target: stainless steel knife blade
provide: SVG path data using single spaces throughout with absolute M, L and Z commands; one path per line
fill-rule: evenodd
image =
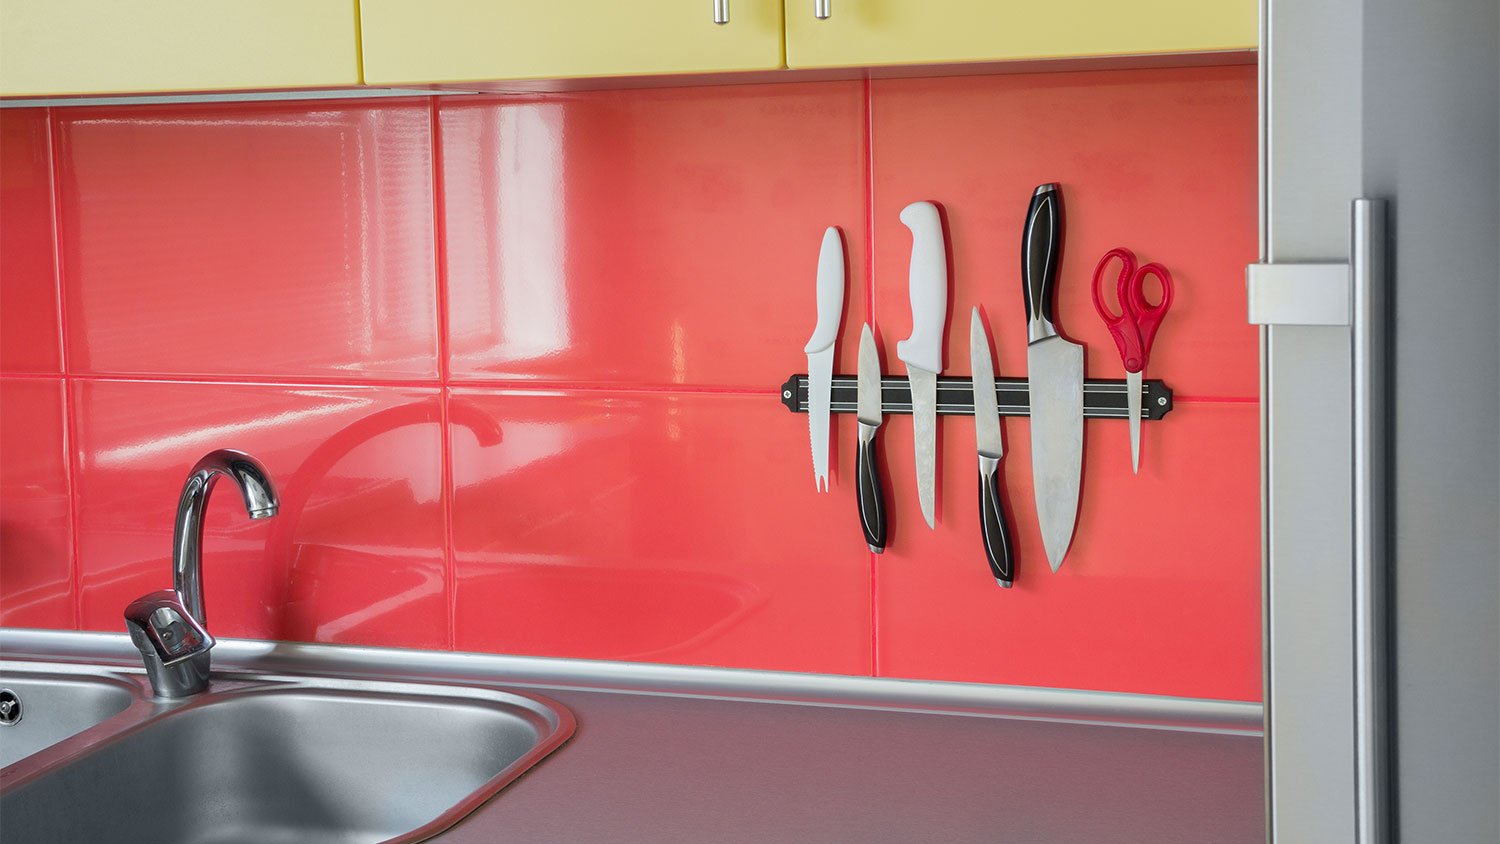
M 882 379 L 881 366 L 872 331 L 867 323 L 863 328 L 859 347 L 857 381 L 857 419 L 861 424 L 879 427 L 882 423 Z
M 990 353 L 988 335 L 977 308 L 972 310 L 970 339 L 971 365 L 977 446 L 979 455 L 996 459 L 1003 458 L 1004 450 L 1000 428 L 993 363 Z
M 832 345 L 822 351 L 807 353 L 809 380 L 808 412 L 810 443 L 815 476 L 815 484 L 820 492 L 828 491 L 829 442 L 830 432 L 832 375 L 834 352 Z
M 1028 345 L 1028 377 L 1030 381 L 1030 418 L 1034 490 L 1043 543 L 1052 571 L 1058 570 L 1070 545 L 1078 509 L 1081 475 L 1083 415 L 1083 347 L 1055 336 Z
M 908 377 L 912 396 L 915 464 L 918 483 L 918 499 L 924 519 L 930 528 L 935 528 L 936 515 L 935 496 L 936 454 L 936 385 L 937 373 L 908 365 Z

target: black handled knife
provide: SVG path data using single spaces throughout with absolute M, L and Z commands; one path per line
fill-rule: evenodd
M 971 318 L 971 364 L 979 472 L 979 494 L 983 541 L 991 571 L 1000 587 L 1011 588 L 1014 578 L 1014 555 L 1008 523 L 1000 493 L 1001 474 L 1000 464 L 1004 451 L 999 419 L 994 372 L 987 334 L 978 310 L 974 307 Z
M 882 421 L 882 397 L 880 361 L 870 327 L 867 323 L 863 328 L 859 347 L 857 381 L 857 416 L 859 427 L 859 441 L 857 457 L 858 500 L 860 517 L 867 544 L 873 553 L 883 553 L 886 542 L 886 518 L 877 459 L 877 434 Z

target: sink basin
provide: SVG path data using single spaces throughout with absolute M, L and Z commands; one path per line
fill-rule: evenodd
M 573 720 L 563 707 L 542 699 L 485 688 L 259 676 L 216 679 L 209 692 L 176 704 L 155 703 L 156 711 L 56 765 L 31 775 L 0 772 L 0 842 L 150 841 L 159 844 L 414 842 L 439 833 L 478 806 L 572 735 Z
M 5 717 L 0 717 L 0 769 L 86 730 L 126 710 L 142 697 L 140 686 L 124 678 L 86 670 L 65 673 L 61 670 L 39 671 L 16 667 L 8 663 L 0 665 L 0 699 L 11 703 Z

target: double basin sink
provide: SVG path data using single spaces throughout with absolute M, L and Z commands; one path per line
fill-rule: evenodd
M 150 841 L 156 844 L 229 844 L 236 842 L 328 844 L 423 841 L 452 826 L 569 738 L 575 725 L 571 714 L 552 701 L 490 688 L 216 672 L 208 692 L 178 701 L 155 700 L 142 670 L 0 659 L 0 843 Z

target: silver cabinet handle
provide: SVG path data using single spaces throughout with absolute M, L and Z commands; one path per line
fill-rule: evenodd
M 831 16 L 831 0 L 814 0 L 813 6 L 815 18 L 819 20 L 828 20 Z
M 1385 199 L 1354 199 L 1351 247 L 1354 451 L 1354 581 L 1355 683 L 1356 841 L 1385 842 L 1393 837 L 1388 818 L 1392 799 L 1389 782 L 1391 739 L 1388 714 L 1390 627 L 1387 618 L 1393 588 L 1388 534 L 1389 438 L 1386 419 L 1390 400 L 1389 339 L 1387 324 L 1391 318 L 1387 210 Z
M 713 22 L 717 25 L 723 25 L 728 24 L 730 20 L 729 5 L 729 0 L 713 0 Z

